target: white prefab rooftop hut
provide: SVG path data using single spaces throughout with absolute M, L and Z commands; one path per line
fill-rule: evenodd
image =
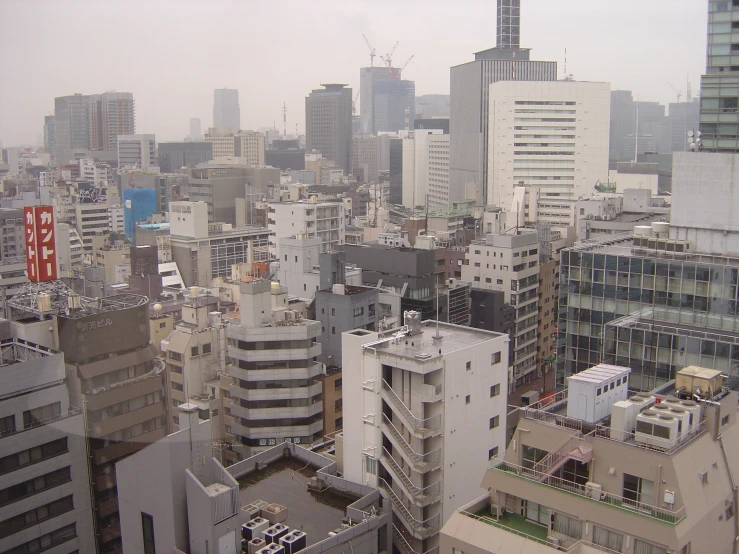
M 631 369 L 626 367 L 604 364 L 599 364 L 591 368 L 568 377 L 568 389 L 567 416 L 590 423 L 594 423 L 610 415 L 612 406 L 615 402 L 628 399 L 628 377 Z

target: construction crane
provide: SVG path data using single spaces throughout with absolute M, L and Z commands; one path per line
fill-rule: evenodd
M 682 95 L 681 91 L 678 90 L 675 86 L 668 82 L 668 85 L 673 89 L 677 96 L 677 103 L 680 103 L 680 99 Z
M 397 41 L 392 49 L 389 53 L 384 56 L 381 56 L 381 58 L 388 68 L 392 68 L 392 57 L 396 49 L 399 44 L 399 41 Z
M 376 49 L 372 47 L 369 41 L 366 36 L 363 33 L 363 37 L 369 49 L 370 53 L 371 66 L 369 67 L 373 67 L 374 59 L 376 55 Z
M 400 67 L 400 71 L 403 71 L 410 62 L 415 56 L 416 55 L 411 55 Z
M 356 107 L 356 103 L 360 93 L 359 89 L 352 100 L 352 114 L 355 115 L 357 110 Z

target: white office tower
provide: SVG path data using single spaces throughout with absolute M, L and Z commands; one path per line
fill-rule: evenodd
M 444 134 L 442 130 L 424 129 L 418 129 L 409 134 L 408 138 L 403 138 L 402 153 L 402 204 L 411 210 L 417 206 L 428 206 L 433 209 L 450 205 L 449 184 L 449 159 L 450 135 Z
M 438 545 L 438 531 L 455 509 L 480 495 L 479 483 L 471 476 L 488 467 L 489 459 L 505 450 L 508 336 L 429 320 L 421 323 L 419 312 L 405 312 L 405 326 L 384 335 L 360 329 L 344 333 L 342 337 L 344 430 L 343 437 L 345 479 L 380 487 L 383 496 L 390 499 L 394 514 L 393 542 L 407 554 L 434 551 Z
M 610 87 L 609 83 L 565 81 L 501 81 L 490 85 L 488 169 L 487 194 L 488 204 L 521 213 L 527 203 L 525 199 L 516 194 L 519 187 L 523 187 L 529 195 L 529 206 L 525 221 L 533 222 L 546 221 L 556 225 L 574 225 L 574 204 L 579 197 L 590 197 L 597 182 L 606 183 L 608 179 L 608 157 L 610 110 Z
M 158 160 L 156 150 L 156 142 L 154 134 L 139 134 L 135 135 L 119 135 L 117 139 L 118 159 L 118 168 L 138 168 L 146 170 L 154 166 L 158 166 Z
M 201 141 L 203 137 L 201 127 L 201 122 L 199 118 L 190 118 L 190 130 L 189 137 L 191 141 Z

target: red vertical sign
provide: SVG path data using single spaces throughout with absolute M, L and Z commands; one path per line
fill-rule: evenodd
M 32 281 L 49 281 L 57 279 L 57 267 L 55 247 L 53 207 L 49 206 L 24 207 L 25 235 L 28 278 Z

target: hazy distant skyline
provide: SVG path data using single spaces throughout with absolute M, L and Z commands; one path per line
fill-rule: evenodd
M 304 132 L 304 97 L 323 82 L 344 82 L 358 92 L 360 67 L 369 66 L 369 53 L 361 33 L 365 33 L 377 51 L 375 63 L 399 41 L 393 60 L 398 66 L 415 53 L 403 76 L 416 82 L 416 94 L 449 94 L 449 67 L 473 60 L 473 53 L 495 45 L 495 0 L 425 0 L 309 1 L 285 0 L 281 2 L 214 0 L 207 2 L 188 0 L 0 0 L 0 50 L 4 53 L 0 91 L 0 140 L 4 146 L 34 145 L 45 115 L 53 114 L 55 97 L 78 93 L 89 94 L 115 90 L 134 93 L 137 133 L 156 133 L 157 141 L 182 140 L 189 132 L 190 118 L 200 118 L 203 130 L 212 125 L 214 88 L 239 89 L 242 128 L 255 129 L 275 125 L 282 131 L 282 104 L 287 103 L 287 133 Z M 685 96 L 688 77 L 694 97 L 699 93 L 700 76 L 705 70 L 707 0 L 522 0 L 521 46 L 533 49 L 531 59 L 557 61 L 560 78 L 564 75 L 564 52 L 567 48 L 567 70 L 576 80 L 607 81 L 613 89 L 633 90 L 634 98 L 666 104 L 677 100 L 669 81 Z

